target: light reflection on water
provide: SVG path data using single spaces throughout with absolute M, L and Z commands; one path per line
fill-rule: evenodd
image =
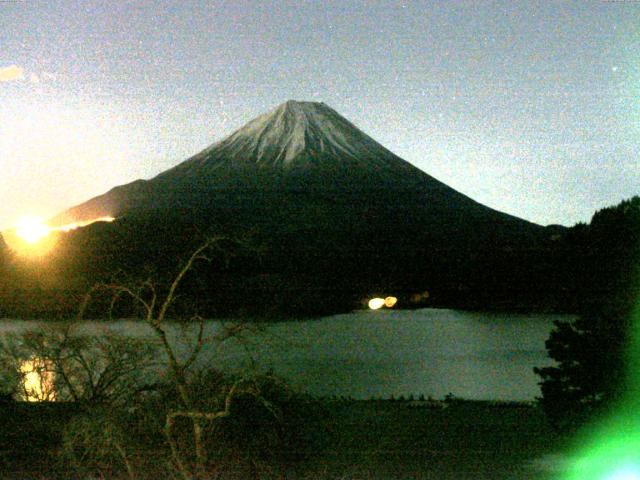
M 362 311 L 305 321 L 291 321 L 268 324 L 263 332 L 249 337 L 245 341 L 211 345 L 202 352 L 199 365 L 237 371 L 254 363 L 287 379 L 293 386 L 315 395 L 341 395 L 361 398 L 417 395 L 422 394 L 440 398 L 451 392 L 460 397 L 476 399 L 532 400 L 539 395 L 538 381 L 532 367 L 550 365 L 544 346 L 554 320 L 571 317 L 556 315 L 486 314 L 449 310 L 424 309 L 411 311 L 401 310 Z M 153 332 L 141 320 L 85 323 L 79 332 L 99 334 L 106 331 L 126 334 L 134 337 L 154 339 Z M 194 338 L 196 327 L 172 324 L 170 335 L 186 356 L 190 339 Z M 34 323 L 6 320 L 0 323 L 0 333 L 16 333 L 36 327 Z M 211 321 L 206 324 L 205 336 L 211 337 L 220 331 L 220 322 Z

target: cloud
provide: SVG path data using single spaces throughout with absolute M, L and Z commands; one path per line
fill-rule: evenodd
M 31 73 L 29 77 L 29 79 L 30 83 L 35 84 L 40 83 L 40 78 L 37 74 L 33 73 Z
M 6 82 L 23 79 L 24 77 L 24 70 L 22 67 L 15 65 L 11 65 L 11 66 L 0 68 L 0 82 Z

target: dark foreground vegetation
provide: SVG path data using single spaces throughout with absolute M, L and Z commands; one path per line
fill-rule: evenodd
M 235 479 L 390 479 L 454 479 L 458 480 L 475 479 L 552 479 L 555 472 L 541 468 L 540 459 L 557 450 L 562 441 L 547 426 L 542 412 L 536 407 L 525 405 L 504 405 L 479 402 L 451 402 L 444 408 L 411 407 L 408 401 L 334 401 L 303 401 L 287 408 L 293 413 L 286 422 L 287 443 L 257 443 L 258 438 L 266 432 L 259 415 L 244 414 L 241 419 L 233 419 L 215 439 L 217 448 L 204 478 Z M 144 438 L 132 455 L 133 473 L 127 471 L 115 450 L 69 451 L 65 441 L 69 434 L 79 434 L 79 428 L 86 423 L 86 414 L 78 405 L 57 403 L 7 403 L 0 406 L 0 447 L 2 478 L 54 479 L 59 478 L 176 478 L 169 467 L 167 446 L 157 439 L 140 430 L 134 415 L 119 420 L 127 427 L 122 440 L 127 443 Z M 84 429 L 84 435 L 100 437 L 104 432 Z

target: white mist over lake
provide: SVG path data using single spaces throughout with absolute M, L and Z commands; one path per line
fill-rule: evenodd
M 480 313 L 435 309 L 361 311 L 311 320 L 262 324 L 260 331 L 244 334 L 242 342 L 229 340 L 223 344 L 208 342 L 201 355 L 199 365 L 235 372 L 254 366 L 261 370 L 271 370 L 288 381 L 294 388 L 319 396 L 349 396 L 359 399 L 378 397 L 421 395 L 441 398 L 451 392 L 458 397 L 473 399 L 532 400 L 540 394 L 533 368 L 551 365 L 544 346 L 555 320 L 570 320 L 572 316 L 536 314 Z M 151 329 L 142 321 L 121 320 L 117 321 L 85 321 L 78 331 L 98 334 L 109 331 L 156 340 Z M 189 340 L 195 338 L 197 326 L 172 323 L 170 327 L 171 338 L 180 345 L 180 351 L 187 353 Z M 0 323 L 0 334 L 18 333 L 39 326 L 36 322 L 3 319 Z M 205 337 L 211 337 L 221 330 L 221 322 L 206 321 Z

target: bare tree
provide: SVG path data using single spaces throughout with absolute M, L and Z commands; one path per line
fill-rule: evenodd
M 10 385 L 14 395 L 20 399 L 32 401 L 71 401 L 83 404 L 107 403 L 112 404 L 126 403 L 134 386 L 142 384 L 150 369 L 154 366 L 153 355 L 155 348 L 144 341 L 107 331 L 100 335 L 78 332 L 75 323 L 55 323 L 50 325 L 44 324 L 20 334 L 6 335 L 0 340 L 0 365 L 6 378 L 5 385 Z
M 103 292 L 111 293 L 110 313 L 121 298 L 127 297 L 142 308 L 144 321 L 149 325 L 157 338 L 165 355 L 170 378 L 177 392 L 180 408 L 168 412 L 165 420 L 164 431 L 171 453 L 172 460 L 180 475 L 186 480 L 206 478 L 206 471 L 208 454 L 205 439 L 205 428 L 230 415 L 232 403 L 237 396 L 250 394 L 260 401 L 270 411 L 277 415 L 275 407 L 261 396 L 258 384 L 249 378 L 242 378 L 225 388 L 223 405 L 218 411 L 202 411 L 190 390 L 188 373 L 200 354 L 205 343 L 204 329 L 205 323 L 201 316 L 195 315 L 191 320 L 197 324 L 197 333 L 186 358 L 181 358 L 175 346 L 169 338 L 166 323 L 168 312 L 178 296 L 178 290 L 185 277 L 194 267 L 197 262 L 211 262 L 211 254 L 227 255 L 222 243 L 228 239 L 218 236 L 209 239 L 193 252 L 176 275 L 165 293 L 160 292 L 155 283 L 149 279 L 135 284 L 105 283 L 94 286 L 86 296 L 80 310 L 79 318 L 82 318 L 92 298 Z M 191 423 L 192 429 L 193 451 L 189 452 L 180 447 L 174 433 L 177 419 L 186 419 Z M 225 325 L 213 340 L 221 342 L 231 338 L 237 338 L 247 327 L 243 324 Z M 190 462 L 189 457 L 194 457 L 196 461 Z

